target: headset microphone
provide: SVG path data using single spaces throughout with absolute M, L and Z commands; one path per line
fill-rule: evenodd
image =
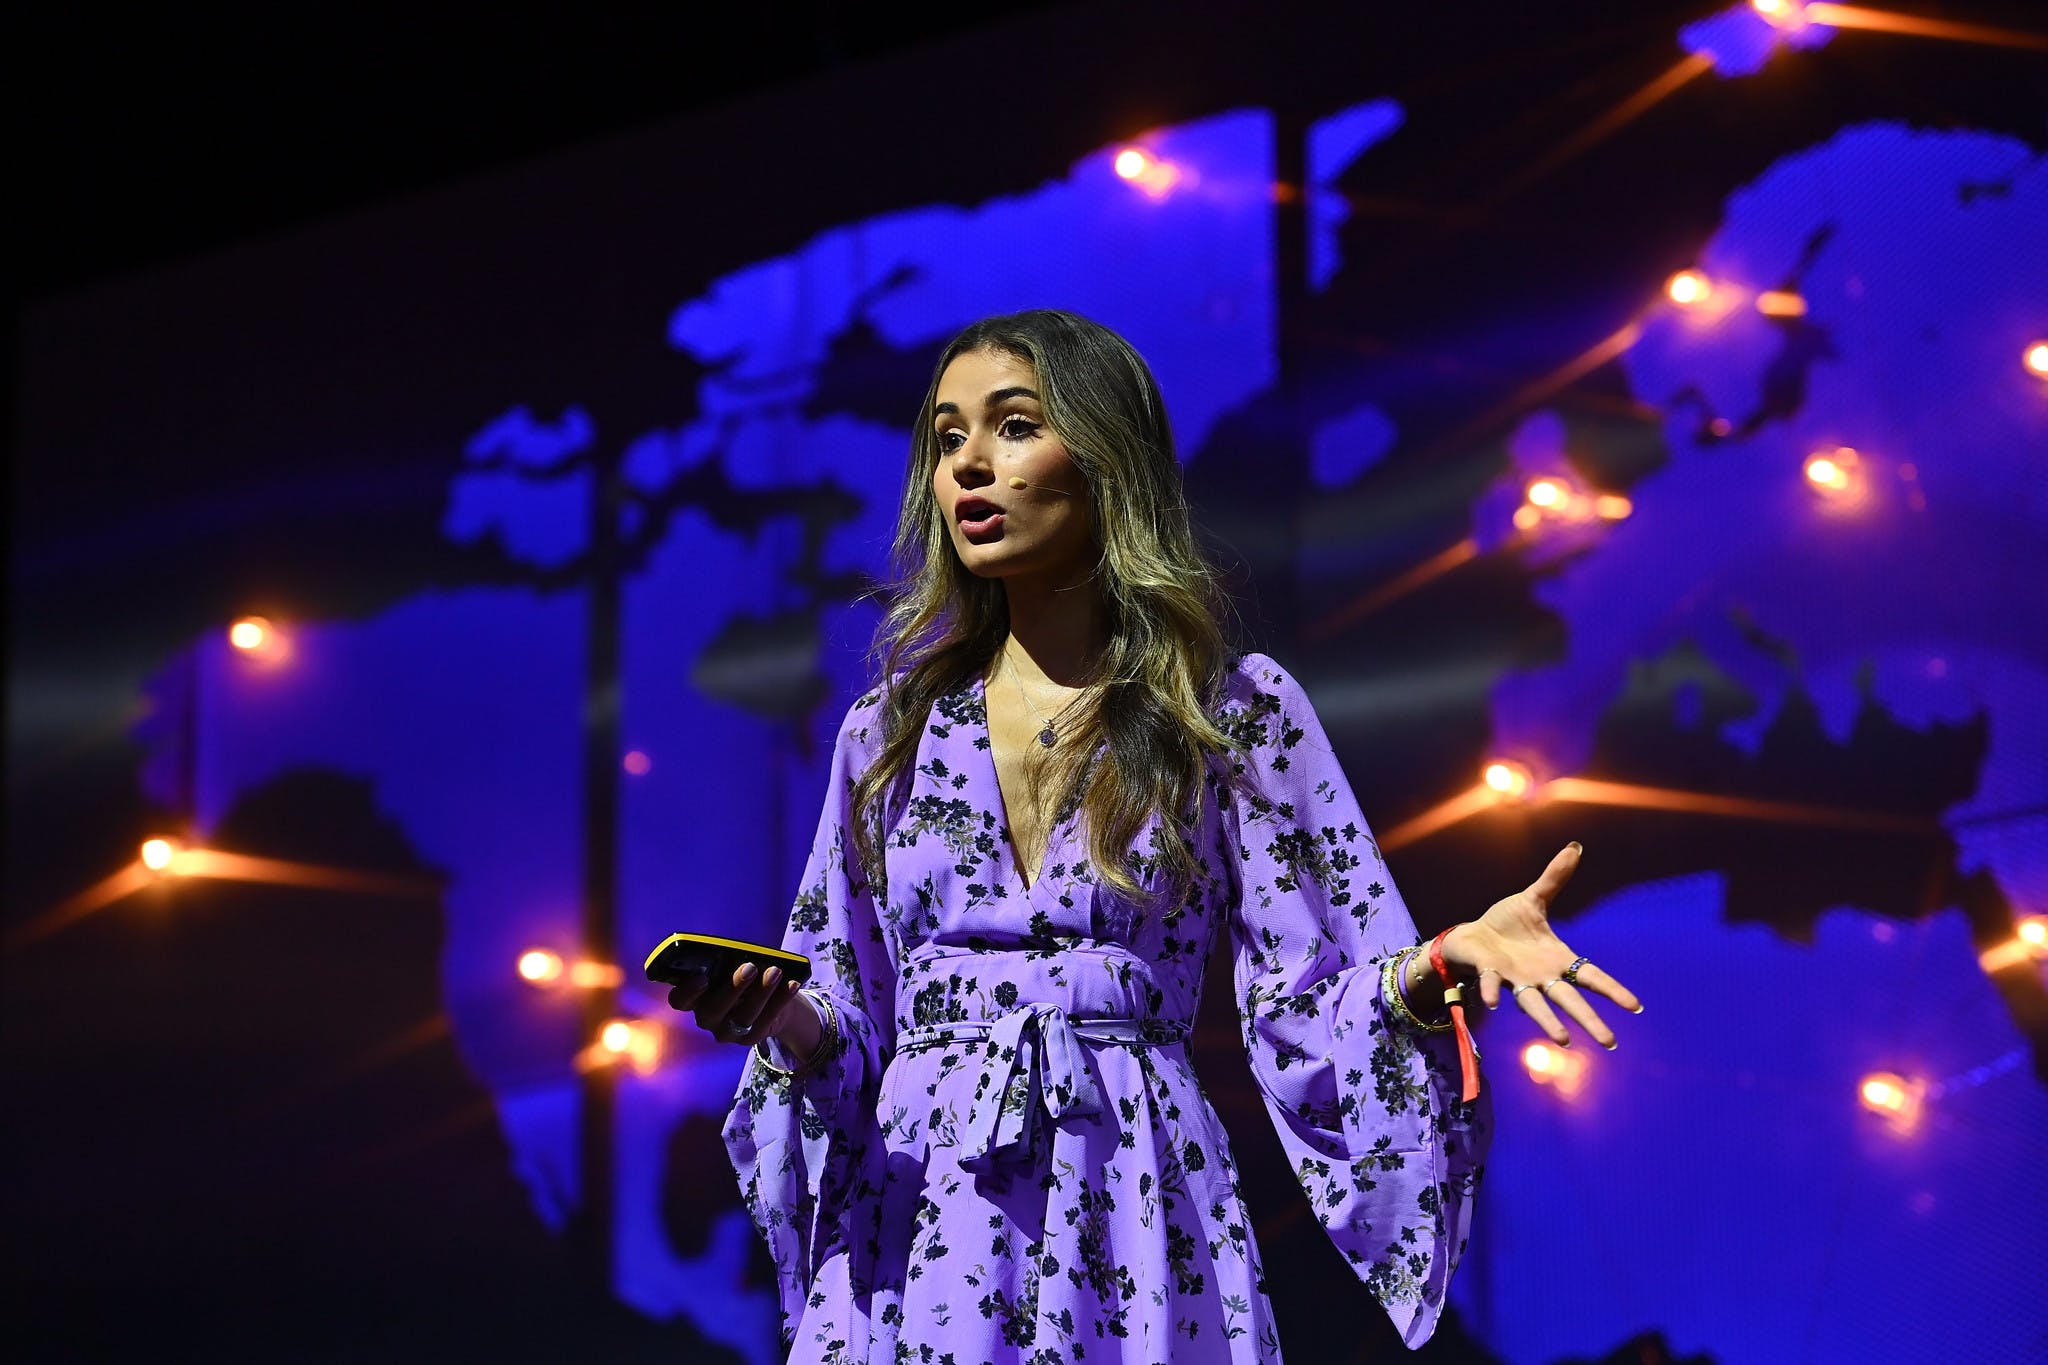
M 1019 491 L 1035 487 L 1040 491 L 1061 496 L 1069 496 L 1065 491 L 1042 485 L 1032 485 L 1020 477 L 1012 476 L 1007 481 L 1010 488 Z

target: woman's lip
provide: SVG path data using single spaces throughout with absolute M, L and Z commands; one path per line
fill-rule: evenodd
M 970 536 L 984 535 L 1000 529 L 1004 520 L 1004 514 L 998 511 L 993 511 L 979 519 L 962 519 L 959 524 L 963 534 Z

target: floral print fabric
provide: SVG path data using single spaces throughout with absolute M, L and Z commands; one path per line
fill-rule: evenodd
M 824 1365 L 1277 1362 L 1282 1356 L 1229 1146 L 1184 1051 L 1213 941 L 1227 934 L 1251 1070 L 1315 1214 L 1412 1346 L 1432 1332 L 1467 1234 L 1489 1128 L 1485 1099 L 1461 1105 L 1455 1044 L 1397 1027 L 1380 996 L 1379 963 L 1417 935 L 1307 697 L 1269 657 L 1251 653 L 1235 663 L 1217 717 L 1241 748 L 1212 760 L 1194 833 L 1199 876 L 1173 903 L 1142 911 L 1100 883 L 1088 863 L 1085 817 L 1071 812 L 1052 831 L 1039 878 L 1027 887 L 1012 857 L 978 678 L 934 705 L 914 769 L 886 815 L 886 885 L 862 878 L 848 822 L 851 787 L 880 745 L 878 693 L 856 701 L 839 731 L 827 801 L 784 943 L 815 961 L 810 990 L 833 1007 L 841 1045 L 818 1069 L 793 1078 L 751 1059 L 724 1132 L 746 1201 L 777 1265 L 790 1360 Z M 1132 856 L 1148 892 L 1164 884 L 1146 827 Z

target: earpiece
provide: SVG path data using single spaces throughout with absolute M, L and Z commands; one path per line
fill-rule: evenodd
M 1007 481 L 1009 487 L 1013 490 L 1021 491 L 1031 487 L 1040 492 L 1060 496 L 1070 496 L 1066 492 L 1046 485 L 1032 485 L 1022 478 L 1017 476 L 1011 476 Z

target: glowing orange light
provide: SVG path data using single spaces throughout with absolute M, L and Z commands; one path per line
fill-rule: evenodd
M 650 772 L 653 765 L 650 757 L 642 751 L 634 750 L 624 755 L 622 762 L 623 769 L 631 776 L 643 776 Z
M 2037 953 L 2048 951 L 2048 917 L 2032 916 L 2020 920 L 2016 928 L 2017 938 Z
M 1496 808 L 1501 803 L 1498 795 L 1481 781 L 1384 832 L 1378 840 L 1382 852 L 1392 852 L 1439 832 L 1471 817 Z
M 1515 509 L 1512 518 L 1513 525 L 1519 530 L 1530 531 L 1540 524 L 1542 515 L 1539 509 L 1526 503 Z
M 1564 1098 L 1572 1098 L 1582 1091 L 1587 1081 L 1588 1069 L 1586 1056 L 1547 1042 L 1532 1042 L 1524 1048 L 1521 1056 L 1523 1064 L 1533 1081 L 1556 1090 Z
M 2034 375 L 2048 379 L 2048 341 L 2037 341 L 2030 346 L 2025 353 L 2024 364 Z
M 1752 7 L 1755 12 L 1773 26 L 1782 29 L 1802 29 L 1808 20 L 1804 5 L 1798 0 L 1751 0 Z
M 1602 519 L 1612 521 L 1625 519 L 1632 514 L 1633 507 L 1631 499 L 1621 495 L 1603 494 L 1594 499 L 1594 512 Z
M 658 1066 L 664 1051 L 664 1032 L 660 1026 L 646 1021 L 615 1019 L 606 1023 L 599 1032 L 596 1045 L 585 1060 L 588 1065 L 597 1066 L 610 1065 L 623 1061 L 629 1062 L 638 1073 L 645 1074 Z
M 1839 447 L 1832 451 L 1817 453 L 1809 457 L 1804 466 L 1805 475 L 1811 485 L 1820 491 L 1832 495 L 1842 494 L 1849 491 L 1860 464 L 1859 452 L 1847 447 Z
M 632 1045 L 629 1049 L 629 1056 L 636 1070 L 642 1074 L 650 1073 L 661 1061 L 664 1051 L 665 1031 L 658 1025 L 643 1022 L 635 1025 Z
M 1881 1117 L 1894 1129 L 1901 1132 L 1911 1131 L 1919 1119 L 1926 1089 L 1926 1083 L 1888 1072 L 1876 1072 L 1865 1076 L 1858 1085 L 1859 1101 L 1865 1109 Z
M 1116 174 L 1149 197 L 1160 200 L 1181 183 L 1184 177 L 1182 168 L 1139 147 L 1127 146 L 1117 153 L 1111 163 Z
M 1789 317 L 1804 316 L 1808 311 L 1806 301 L 1797 292 L 1772 290 L 1764 292 L 1757 297 L 1756 304 L 1759 311 L 1770 316 Z
M 1880 811 L 1739 798 L 1574 777 L 1561 777 L 1548 780 L 1541 792 L 1546 803 L 1567 802 L 1636 809 L 1652 809 L 1789 824 L 1893 832 L 1928 838 L 1942 827 L 1928 818 Z
M 2015 937 L 1994 945 L 1980 954 L 1979 960 L 1981 969 L 1990 974 L 2027 964 L 2048 957 L 2048 943 L 2031 941 L 2028 935 L 2028 923 L 2023 921 Z
M 0 939 L 9 951 L 55 934 L 103 908 L 156 884 L 163 878 L 233 880 L 439 900 L 443 890 L 440 881 L 422 877 L 396 877 L 302 864 L 280 859 L 258 858 L 214 849 L 185 847 L 175 839 L 160 837 L 145 840 L 135 861 L 48 911 L 8 928 Z
M 1522 765 L 1510 761 L 1502 760 L 1490 764 L 1484 769 L 1483 780 L 1486 786 L 1507 799 L 1518 799 L 1529 791 L 1532 781 L 1529 771 Z
M 1698 270 L 1685 270 L 1673 275 L 1667 283 L 1666 294 L 1673 302 L 1683 306 L 1693 306 L 1704 303 L 1712 294 L 1713 288 L 1708 278 Z
M 564 964 L 559 954 L 543 949 L 531 949 L 520 956 L 517 967 L 519 975 L 525 980 L 536 985 L 552 984 L 562 975 Z
M 271 666 L 281 665 L 290 658 L 292 643 L 289 634 L 270 619 L 257 615 L 238 617 L 228 628 L 228 640 L 233 649 L 242 657 Z
M 1527 489 L 1526 498 L 1528 503 L 1539 508 L 1551 508 L 1560 505 L 1566 497 L 1566 489 L 1555 480 L 1546 478 L 1533 481 Z
M 2048 35 L 1945 20 L 1815 0 L 1800 7 L 1798 19 L 1828 26 L 1985 44 L 2038 51 L 2048 51 Z
M 578 961 L 567 968 L 570 985 L 586 989 L 615 987 L 623 983 L 623 971 L 618 965 L 589 961 Z

